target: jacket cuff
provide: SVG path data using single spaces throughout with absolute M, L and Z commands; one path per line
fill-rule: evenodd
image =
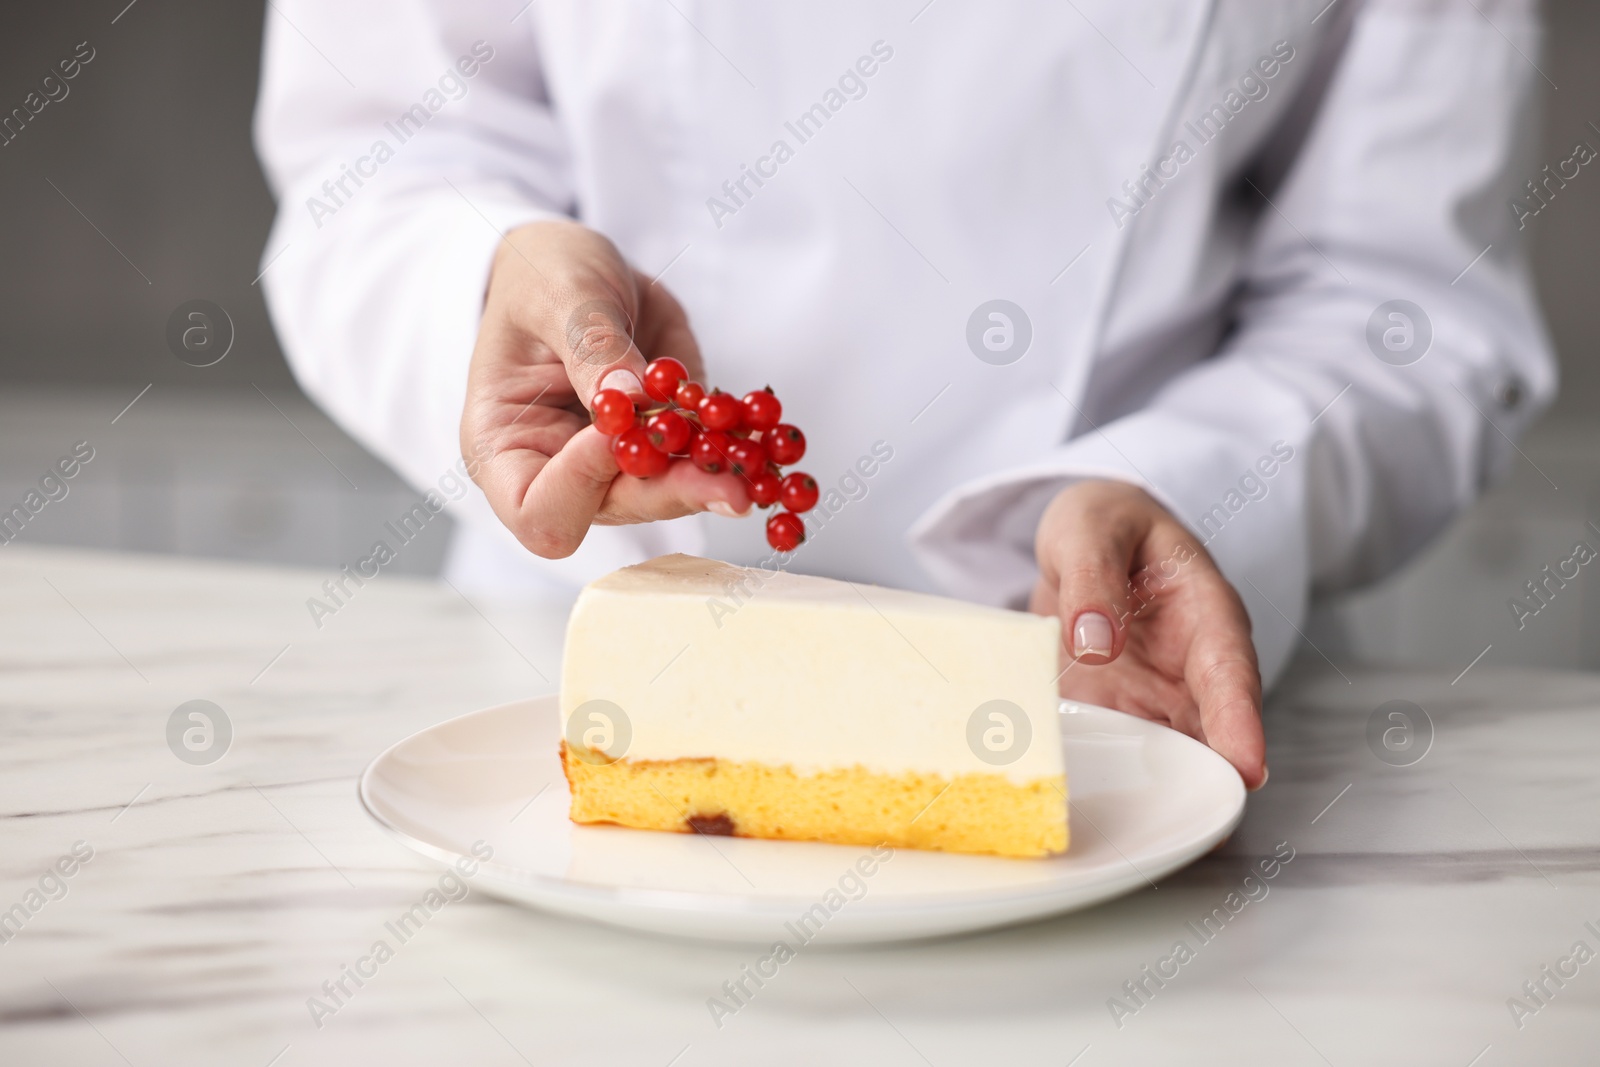
M 1034 542 L 1039 521 L 1054 496 L 1069 485 L 1089 478 L 1119 481 L 1142 487 L 1198 538 L 1239 593 L 1249 613 L 1264 683 L 1277 679 L 1295 651 L 1308 600 L 1309 565 L 1303 515 L 1305 459 L 1298 448 L 1282 440 L 1266 447 L 1169 412 L 1140 412 L 1080 436 L 1027 465 L 992 474 L 951 490 L 913 525 L 910 547 L 926 570 L 953 595 L 998 606 L 1023 607 L 1037 577 Z

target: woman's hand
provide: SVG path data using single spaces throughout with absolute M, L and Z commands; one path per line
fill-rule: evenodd
M 687 463 L 674 463 L 664 475 L 651 479 L 621 478 L 607 438 L 592 426 L 588 408 L 600 388 L 616 388 L 642 400 L 641 376 L 647 360 L 670 355 L 686 364 L 693 378 L 704 379 L 701 358 L 683 309 L 667 291 L 627 265 L 608 239 L 574 222 L 539 222 L 515 230 L 503 240 L 492 268 L 481 326 L 471 362 L 460 434 L 463 456 L 488 455 L 474 475 L 496 514 L 528 550 L 547 558 L 563 558 L 577 549 L 591 525 L 648 522 L 709 509 L 724 514 L 743 514 L 751 505 L 739 479 L 715 476 Z
M 1165 723 L 1209 745 L 1236 767 L 1248 788 L 1260 788 L 1267 776 L 1261 720 L 1261 682 L 1247 614 L 1240 598 L 1190 532 L 1142 489 L 1118 482 L 1083 481 L 1057 494 L 1041 520 L 1035 544 L 1041 575 L 1029 608 L 1035 613 L 1059 615 L 1069 658 L 1061 682 L 1061 695 Z

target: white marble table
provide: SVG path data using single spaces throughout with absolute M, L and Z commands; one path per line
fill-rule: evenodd
M 1150 891 L 1053 921 L 953 940 L 885 947 L 807 951 L 719 1031 L 705 1003 L 748 957 L 747 949 L 644 937 L 513 908 L 476 892 L 439 913 L 319 1028 L 306 1004 L 426 890 L 436 875 L 379 832 L 357 805 L 353 780 L 377 750 L 420 727 L 476 708 L 553 689 L 562 613 L 467 603 L 449 587 L 385 575 L 316 629 L 304 605 L 328 574 L 10 546 L 0 549 L 0 911 L 24 905 L 19 931 L 0 925 L 0 1064 L 646 1064 L 1194 1064 L 1575 1064 L 1600 1062 L 1600 957 L 1532 1002 L 1522 988 L 1584 943 L 1600 953 L 1600 677 L 1475 667 L 1452 687 L 1449 675 L 1302 669 L 1269 708 L 1271 784 L 1252 799 L 1242 830 L 1222 850 Z M 1395 768 L 1377 760 L 1364 738 L 1370 712 L 1388 699 L 1411 699 L 1431 713 L 1437 736 L 1421 763 Z M 165 739 L 171 711 L 192 698 L 217 702 L 234 727 L 228 754 L 208 766 L 180 762 Z M 1253 863 L 1285 841 L 1296 858 L 1207 945 L 1186 927 L 1223 903 Z M 1180 939 L 1196 946 L 1193 959 L 1118 1025 L 1108 1006 Z M 1513 1018 L 1511 996 L 1531 1009 Z

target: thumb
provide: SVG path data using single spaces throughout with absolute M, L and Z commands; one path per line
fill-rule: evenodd
M 1074 659 L 1089 664 L 1107 663 L 1119 657 L 1126 642 L 1129 577 L 1135 555 L 1148 531 L 1138 520 L 1125 514 L 1107 518 L 1076 510 L 1052 524 L 1048 543 L 1040 543 L 1041 578 L 1056 587 L 1056 606 L 1063 625 L 1063 640 Z
M 618 389 L 636 400 L 645 397 L 641 376 L 647 363 L 634 339 L 634 321 L 610 290 L 591 290 L 578 293 L 572 302 L 557 310 L 555 316 L 560 325 L 560 339 L 550 346 L 560 354 L 577 397 L 587 407 L 592 406 L 593 397 L 602 388 Z

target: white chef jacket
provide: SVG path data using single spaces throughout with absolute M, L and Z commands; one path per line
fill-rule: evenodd
M 1554 394 L 1555 369 L 1520 257 L 1517 202 L 1548 176 L 1531 156 L 1540 36 L 1532 0 L 1078 0 L 1072 3 L 649 0 L 277 0 L 270 6 L 255 138 L 281 208 L 261 262 L 269 305 L 297 380 L 344 427 L 422 490 L 434 489 L 459 456 L 458 422 L 491 259 L 502 232 L 537 219 L 573 217 L 601 232 L 685 304 L 715 385 L 737 394 L 770 383 L 810 442 L 802 464 L 825 491 L 794 569 L 1018 605 L 1036 577 L 1032 534 L 1049 496 L 1076 478 L 1136 482 L 1193 528 L 1243 595 L 1267 679 L 1289 658 L 1310 594 L 1374 579 L 1412 555 L 1514 457 L 1511 442 Z M 703 516 L 646 526 L 595 528 L 570 559 L 544 561 L 519 548 L 475 491 L 453 509 L 461 521 L 449 568 L 464 589 L 563 589 L 663 551 L 690 551 L 750 564 L 768 557 L 760 520 Z

